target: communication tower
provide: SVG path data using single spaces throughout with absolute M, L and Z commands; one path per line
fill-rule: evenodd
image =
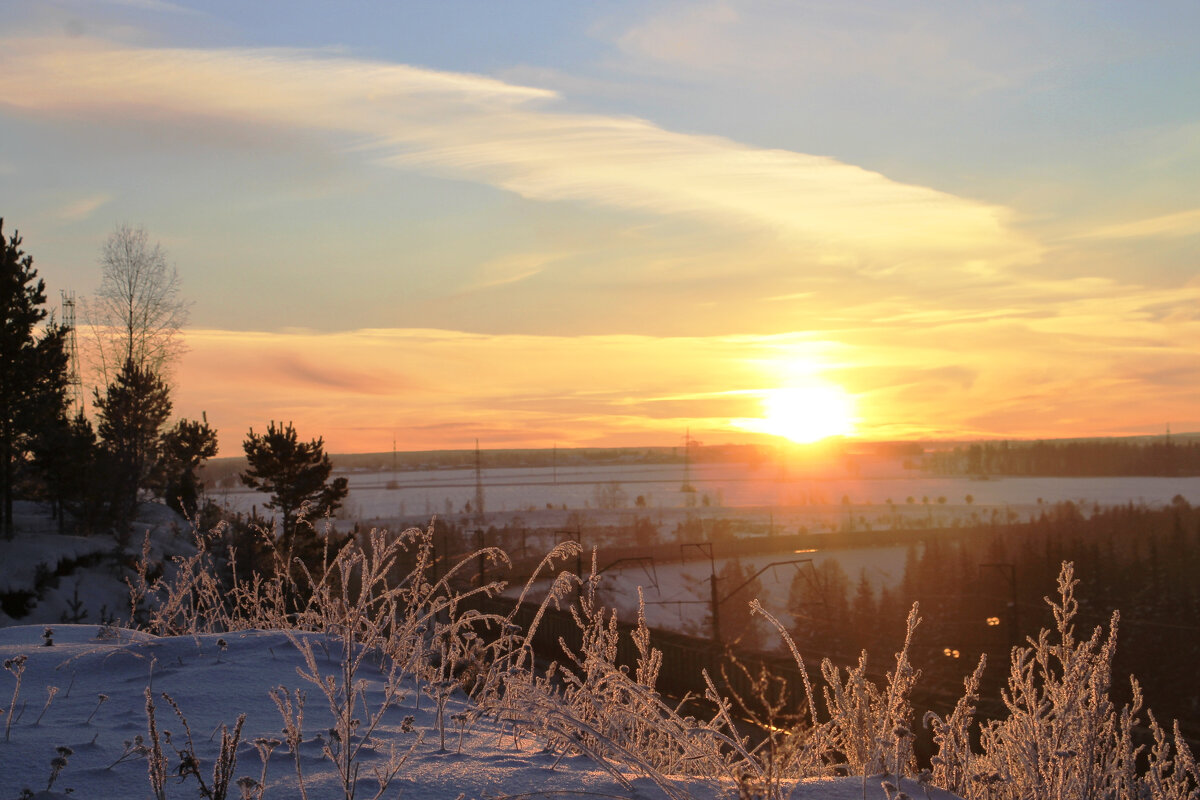
M 68 399 L 76 415 L 83 414 L 83 393 L 76 333 L 76 304 L 74 292 L 60 290 L 62 313 L 62 324 L 67 330 L 65 346 L 68 358 L 67 377 L 67 383 Z

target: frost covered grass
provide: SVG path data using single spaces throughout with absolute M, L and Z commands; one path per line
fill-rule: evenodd
M 633 634 L 635 663 L 619 664 L 617 616 L 598 601 L 596 565 L 585 577 L 559 570 L 530 625 L 517 626 L 515 613 L 481 612 L 480 598 L 498 596 L 504 584 L 470 579 L 481 559 L 502 567 L 508 557 L 496 548 L 483 548 L 450 565 L 436 560 L 431 529 L 397 533 L 374 531 L 309 565 L 275 550 L 264 535 L 271 569 L 239 580 L 235 552 L 221 530 L 197 536 L 195 552 L 175 557 L 167 570 L 155 570 L 148 547 L 129 587 L 138 630 L 76 625 L 56 626 L 50 647 L 40 626 L 0 629 L 0 647 L 14 691 L 5 713 L 6 742 L 0 745 L 0 798 L 45 786 L 43 797 L 64 796 L 68 788 L 88 797 L 296 797 L 313 800 L 396 797 L 551 797 L 588 792 L 599 796 L 784 800 L 788 798 L 1090 798 L 1197 798 L 1197 765 L 1177 730 L 1169 734 L 1148 717 L 1154 742 L 1146 749 L 1135 742 L 1141 708 L 1115 708 L 1108 696 L 1117 626 L 1077 639 L 1072 567 L 1064 565 L 1052 608 L 1057 626 L 1014 651 L 1003 718 L 979 724 L 974 717 L 982 663 L 965 682 L 965 694 L 948 716 L 924 715 L 937 749 L 927 770 L 917 763 L 913 745 L 918 717 L 910 699 L 920 674 L 910 660 L 910 646 L 920 627 L 916 608 L 909 617 L 905 641 L 882 685 L 868 678 L 866 654 L 848 669 L 824 661 L 815 686 L 785 628 L 758 605 L 754 610 L 776 628 L 805 676 L 803 698 L 785 699 L 762 674 L 756 699 L 724 696 L 720 676 L 706 675 L 705 705 L 670 703 L 656 688 L 661 660 L 642 612 Z M 568 608 L 581 634 L 579 647 L 548 663 L 535 655 L 532 642 L 546 609 L 554 605 Z M 574 561 L 579 545 L 567 541 L 548 554 L 522 593 L 542 574 Z M 22 718 L 21 685 L 48 698 L 36 720 Z M 758 714 L 761 732 L 750 738 L 745 719 Z M 69 688 L 51 705 L 59 684 Z

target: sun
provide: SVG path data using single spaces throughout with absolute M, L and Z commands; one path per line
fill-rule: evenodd
M 762 432 L 786 438 L 794 442 L 804 444 L 815 442 L 825 438 L 852 434 L 854 430 L 853 401 L 840 387 L 829 385 L 813 385 L 770 390 L 763 396 L 764 418 L 754 427 Z

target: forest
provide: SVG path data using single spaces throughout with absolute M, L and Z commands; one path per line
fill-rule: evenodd
M 1168 434 L 1154 439 L 1014 442 L 980 442 L 926 454 L 924 464 L 927 470 L 940 475 L 964 475 L 984 477 L 990 475 L 1073 477 L 1094 476 L 1149 476 L 1164 477 L 1200 475 L 1200 442 L 1193 437 L 1173 438 Z

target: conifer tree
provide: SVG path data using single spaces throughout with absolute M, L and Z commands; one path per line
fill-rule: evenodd
M 0 512 L 5 539 L 13 536 L 13 498 L 19 467 L 28 460 L 35 437 L 56 419 L 65 417 L 67 380 L 66 329 L 52 323 L 38 336 L 35 328 L 47 317 L 44 281 L 38 278 L 32 257 L 20 249 L 22 239 L 16 232 L 5 241 L 0 217 L 0 311 L 3 315 L 3 324 L 0 328 Z
M 343 477 L 328 481 L 333 465 L 324 450 L 323 438 L 318 437 L 306 443 L 300 441 L 291 422 L 284 426 L 272 421 L 266 433 L 259 435 L 250 430 L 243 444 L 248 459 L 248 470 L 240 476 L 244 484 L 258 491 L 271 494 L 271 500 L 264 505 L 281 513 L 283 539 L 288 546 L 294 538 L 301 511 L 308 519 L 319 518 L 336 510 L 348 493 L 347 479 Z
M 161 441 L 165 499 L 168 506 L 190 518 L 194 518 L 199 504 L 200 483 L 197 472 L 204 461 L 215 456 L 218 448 L 216 431 L 208 424 L 207 420 L 197 421 L 182 419 L 175 426 L 164 434 Z
M 739 558 L 726 559 L 718 574 L 719 592 L 722 596 L 719 611 L 720 636 L 726 644 L 739 644 L 743 648 L 753 650 L 762 646 L 763 632 L 757 618 L 750 610 L 750 602 L 762 594 L 762 582 L 756 575 L 753 565 L 743 565 Z
M 139 490 L 151 486 L 159 456 L 161 431 L 172 410 L 168 385 L 149 368 L 139 366 L 130 360 L 124 366 L 103 396 L 95 391 L 94 402 L 98 417 L 97 431 L 110 460 L 112 517 L 119 524 L 128 523 L 137 507 Z
M 81 410 L 73 417 L 60 416 L 39 432 L 32 444 L 34 465 L 38 475 L 43 497 L 50 502 L 58 520 L 60 533 L 66 533 L 65 512 L 72 514 L 82 533 L 98 530 L 105 520 L 106 508 L 108 504 L 101 461 L 102 454 L 91 423 Z

